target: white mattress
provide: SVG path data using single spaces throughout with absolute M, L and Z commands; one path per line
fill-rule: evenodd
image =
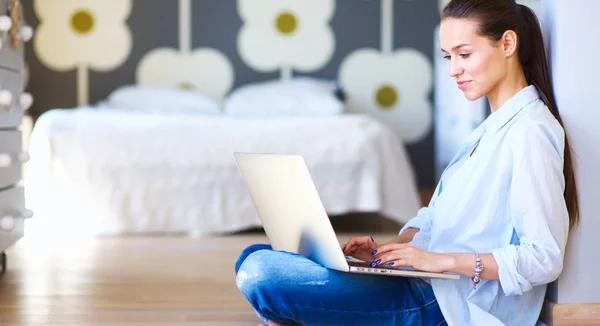
M 31 160 L 26 167 L 26 195 L 28 207 L 34 210 L 44 227 L 66 228 L 95 235 L 146 232 L 183 232 L 195 234 L 230 233 L 261 225 L 233 157 L 234 151 L 291 154 L 301 154 L 306 161 L 327 212 L 334 215 L 352 212 L 378 212 L 402 224 L 416 214 L 420 204 L 413 171 L 404 147 L 390 130 L 367 116 L 355 115 L 258 119 L 195 115 L 153 115 L 87 108 L 65 110 L 51 110 L 40 117 L 32 133 L 30 147 Z

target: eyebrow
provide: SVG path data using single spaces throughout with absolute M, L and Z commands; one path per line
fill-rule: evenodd
M 462 47 L 470 45 L 471 44 L 464 43 L 462 44 L 461 44 L 454 46 L 451 50 L 453 51 L 458 49 Z M 442 48 L 441 50 L 444 52 L 448 52 Z

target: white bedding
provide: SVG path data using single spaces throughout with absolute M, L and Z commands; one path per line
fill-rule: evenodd
M 326 117 L 301 117 L 260 119 L 197 115 L 155 115 L 88 108 L 49 111 L 38 119 L 31 138 L 30 149 L 31 160 L 28 164 L 25 179 L 28 205 L 47 227 L 58 227 L 96 234 L 112 234 L 146 232 L 184 232 L 194 234 L 225 233 L 238 231 L 261 225 L 232 156 L 234 151 L 293 154 L 300 154 L 305 158 L 327 212 L 334 215 L 352 212 L 378 212 L 402 224 L 417 213 L 419 203 L 414 174 L 405 149 L 394 134 L 380 123 L 364 115 L 345 115 Z

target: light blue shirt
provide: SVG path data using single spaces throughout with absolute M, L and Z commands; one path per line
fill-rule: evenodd
M 568 214 L 564 197 L 563 159 L 564 155 L 564 130 L 541 100 L 535 86 L 528 86 L 517 93 L 467 137 L 457 154 L 444 172 L 430 203 L 403 227 L 401 232 L 411 227 L 420 228 L 412 243 L 426 250 L 441 253 L 492 253 L 499 267 L 499 280 L 482 280 L 475 291 L 470 277 L 463 276 L 460 280 L 431 279 L 431 283 L 442 311 L 449 325 L 535 325 L 539 317 L 546 290 L 546 284 L 557 279 L 563 268 L 563 257 L 568 235 Z M 469 156 L 476 146 L 476 152 Z

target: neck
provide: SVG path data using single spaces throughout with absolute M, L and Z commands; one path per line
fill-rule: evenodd
M 524 88 L 528 86 L 523 70 L 519 68 L 512 71 L 517 71 L 516 73 L 509 75 L 502 81 L 493 89 L 489 92 L 487 96 L 491 109 L 491 113 L 495 113 L 499 108 L 517 93 Z

